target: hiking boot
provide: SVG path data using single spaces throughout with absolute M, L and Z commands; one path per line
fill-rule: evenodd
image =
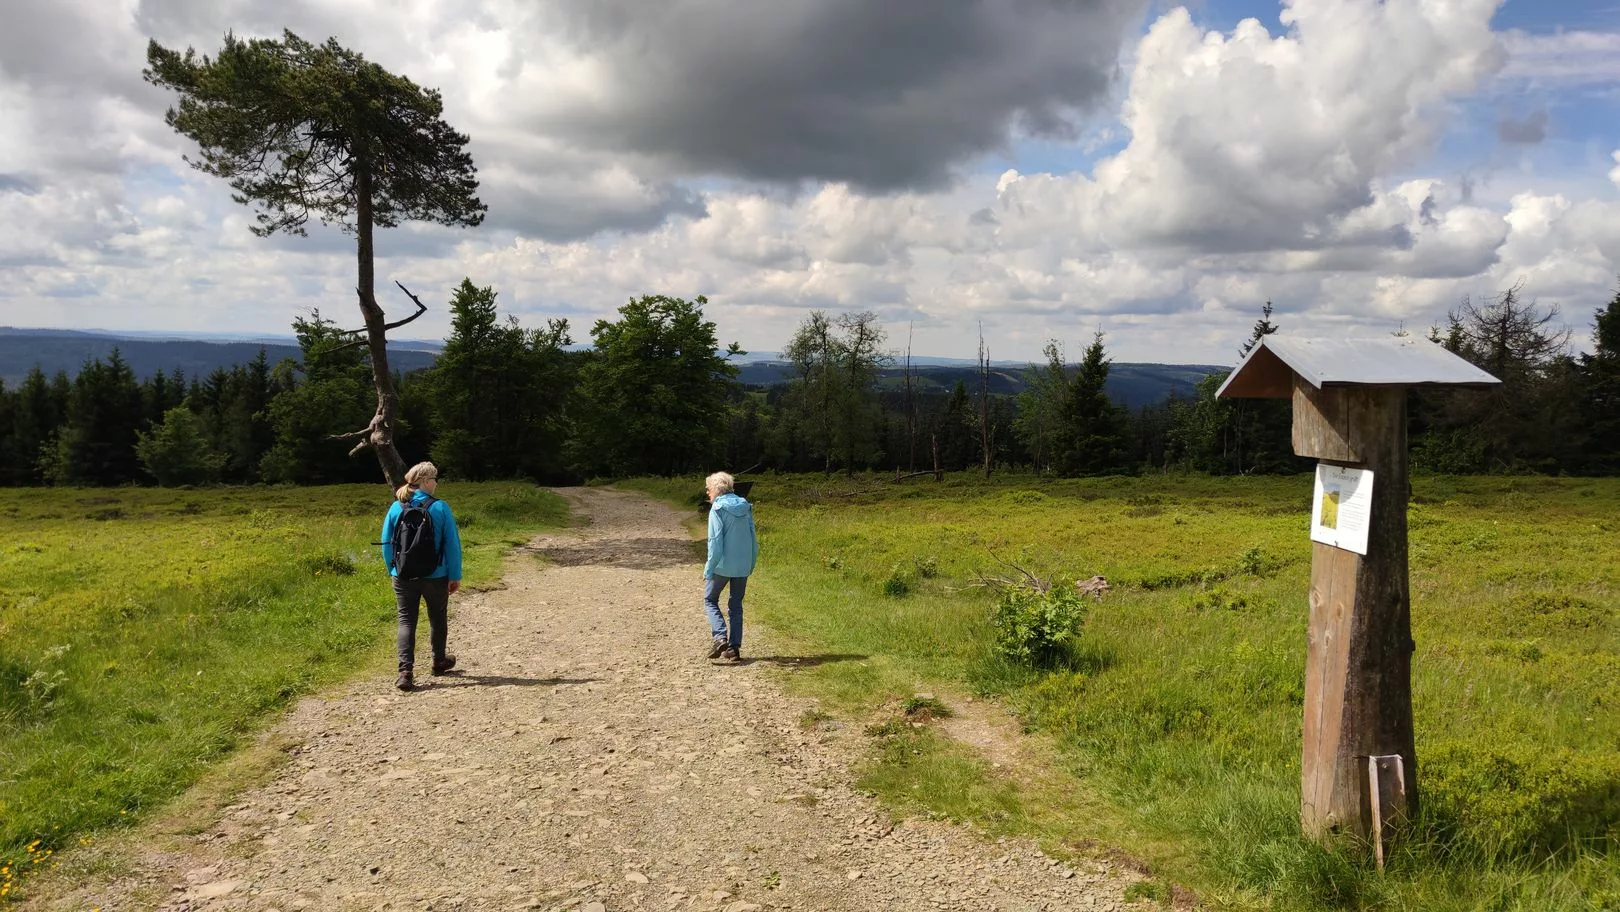
M 443 658 L 434 660 L 432 665 L 431 674 L 435 676 L 443 675 L 455 667 L 456 661 L 455 656 L 446 654 Z
M 406 691 L 410 691 L 414 689 L 414 680 L 413 673 L 409 671 L 405 671 L 400 673 L 396 683 L 397 690 Z
M 720 658 L 725 661 L 730 662 L 740 662 L 740 650 L 736 647 L 727 646 L 722 652 Z
M 707 654 L 707 658 L 711 660 L 719 658 L 726 649 L 728 644 L 725 638 L 721 637 L 715 637 Z

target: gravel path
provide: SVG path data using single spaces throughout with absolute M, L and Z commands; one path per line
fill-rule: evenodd
M 848 785 L 865 737 L 852 728 L 800 726 L 810 702 L 785 696 L 770 672 L 817 659 L 776 655 L 752 628 L 742 666 L 712 666 L 700 657 L 706 636 L 699 597 L 701 552 L 673 510 L 635 494 L 593 488 L 561 491 L 590 525 L 538 538 L 510 559 L 505 589 L 458 598 L 450 632 L 461 673 L 436 679 L 419 671 L 420 690 L 404 695 L 391 689 L 392 676 L 368 678 L 300 703 L 281 728 L 301 745 L 272 782 L 245 793 L 199 841 L 196 855 L 152 854 L 136 880 L 167 885 L 162 908 L 172 910 L 705 910 L 1120 910 L 1131 874 L 1094 865 L 1071 869 L 1019 840 L 989 841 L 964 828 L 925 820 L 891 826 L 876 804 Z M 116 885 L 62 907 L 152 908 L 136 891 L 119 897 Z

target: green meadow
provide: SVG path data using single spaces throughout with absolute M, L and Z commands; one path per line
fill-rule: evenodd
M 1310 478 L 1153 477 L 1074 480 L 950 475 L 946 480 L 762 476 L 753 491 L 764 547 L 749 610 L 782 643 L 829 658 L 793 678 L 832 713 L 869 725 L 873 757 L 862 783 L 899 810 L 966 820 L 994 833 L 1030 833 L 1079 854 L 1114 846 L 1147 863 L 1154 875 L 1133 896 L 1169 906 L 1182 885 L 1214 909 L 1616 910 L 1620 904 L 1620 479 L 1418 478 L 1409 511 L 1421 810 L 1381 874 L 1356 847 L 1329 852 L 1298 837 L 1299 768 L 1310 549 L 1308 530 Z M 1088 609 L 1079 639 L 1038 670 L 1006 660 L 994 648 L 993 591 L 973 584 L 980 577 L 1017 575 L 1011 564 L 1068 584 L 1101 573 L 1114 589 Z M 928 727 L 892 724 L 904 700 L 920 690 L 999 698 L 1048 749 L 1039 769 L 998 770 Z M 635 480 L 627 484 L 689 506 L 700 481 Z
M 0 505 L 0 903 L 23 874 L 100 828 L 127 826 L 195 781 L 201 773 L 258 730 L 268 716 L 298 696 L 369 665 L 384 666 L 393 640 L 393 600 L 376 542 L 390 495 L 383 485 L 311 488 L 13 490 Z M 456 511 L 464 542 L 467 586 L 496 580 L 502 553 L 537 529 L 563 525 L 569 513 L 559 497 L 528 485 L 512 483 L 444 484 L 441 491 Z

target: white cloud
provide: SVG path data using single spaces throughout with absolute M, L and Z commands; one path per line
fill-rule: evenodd
M 1620 82 L 1620 32 L 1602 32 L 1582 30 L 1565 30 L 1534 34 L 1512 29 L 1502 35 L 1502 42 L 1508 54 L 1508 62 L 1501 74 L 1503 79 L 1541 87 L 1562 87 L 1586 85 L 1611 85 Z
M 1121 359 L 1229 360 L 1267 298 L 1285 326 L 1368 332 L 1429 325 L 1465 294 L 1486 294 L 1523 279 L 1527 293 L 1581 315 L 1604 299 L 1620 269 L 1620 152 L 1586 173 L 1498 174 L 1487 202 L 1431 160 L 1437 144 L 1466 102 L 1508 81 L 1566 84 L 1583 80 L 1558 55 L 1587 54 L 1587 71 L 1605 72 L 1609 35 L 1506 36 L 1489 31 L 1497 0 L 1291 0 L 1278 36 L 1251 20 L 1226 33 L 1203 30 L 1184 9 L 1160 15 L 1129 54 L 1117 131 L 1127 144 L 1083 173 L 981 173 L 938 188 L 933 182 L 1025 117 L 1071 117 L 1098 92 L 1095 42 L 1072 73 L 1043 41 L 1025 62 L 1002 41 L 1032 41 L 995 11 L 984 14 L 1009 30 L 961 51 L 1000 113 L 955 128 L 933 102 L 978 97 L 952 73 L 912 63 L 864 81 L 828 71 L 817 85 L 786 86 L 784 98 L 842 104 L 864 117 L 849 135 L 811 129 L 798 176 L 847 173 L 849 181 L 786 180 L 775 186 L 757 147 L 729 172 L 724 155 L 692 136 L 636 146 L 644 124 L 571 123 L 583 107 L 640 112 L 619 43 L 593 47 L 595 29 L 634 35 L 567 3 L 303 0 L 273 7 L 258 0 L 206 5 L 188 0 L 27 0 L 23 26 L 0 36 L 0 116 L 16 127 L 0 136 L 0 324 L 284 331 L 292 315 L 313 305 L 344 319 L 353 311 L 353 255 L 349 240 L 329 230 L 304 239 L 257 240 L 223 185 L 180 164 L 184 144 L 162 124 L 163 94 L 139 81 L 145 35 L 211 50 L 226 26 L 267 35 L 284 23 L 312 38 L 333 34 L 384 65 L 444 89 L 448 120 L 471 135 L 491 217 L 478 232 L 408 227 L 379 236 L 379 279 L 400 279 L 433 304 L 464 276 L 499 289 L 502 305 L 529 318 L 570 315 L 578 337 L 627 298 L 644 293 L 707 294 L 722 335 L 752 349 L 777 350 L 810 308 L 877 311 L 892 324 L 915 323 L 918 352 L 969 353 L 982 318 L 996 357 L 1035 357 L 1048 336 L 1079 346 L 1101 325 Z M 932 101 L 897 122 L 937 130 L 947 146 L 912 168 L 903 159 L 927 143 L 876 147 L 888 129 L 869 117 L 896 84 Z M 1095 0 L 1077 21 L 1112 23 L 1141 4 Z M 723 114 L 667 85 L 659 90 L 703 123 Z M 865 22 L 861 4 L 841 4 L 828 21 Z M 411 334 L 446 331 L 447 317 L 437 308 Z M 687 73 L 704 59 L 680 54 L 661 63 Z M 79 38 L 82 54 L 38 53 Z M 782 26 L 770 34 L 779 43 L 800 33 Z M 729 135 L 748 136 L 741 109 Z

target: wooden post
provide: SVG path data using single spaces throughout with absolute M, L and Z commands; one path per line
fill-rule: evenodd
M 1371 843 L 1375 828 L 1395 825 L 1418 804 L 1411 688 L 1411 658 L 1415 647 L 1411 636 L 1407 527 L 1408 481 L 1405 388 L 1397 386 L 1349 386 L 1318 389 L 1296 377 L 1293 392 L 1293 443 L 1298 455 L 1374 472 L 1367 555 L 1313 542 L 1304 716 L 1301 825 L 1305 834 L 1321 840 L 1344 834 Z M 1368 757 L 1400 756 L 1405 790 L 1386 794 L 1376 812 L 1371 803 L 1382 799 L 1368 790 Z

